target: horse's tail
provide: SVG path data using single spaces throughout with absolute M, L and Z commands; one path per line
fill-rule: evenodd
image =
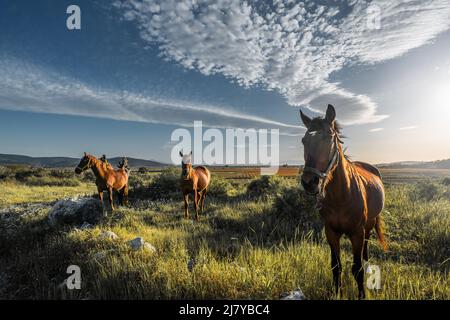
M 388 245 L 385 239 L 384 234 L 384 222 L 380 214 L 376 217 L 376 221 L 375 228 L 380 244 L 385 252 L 388 250 Z

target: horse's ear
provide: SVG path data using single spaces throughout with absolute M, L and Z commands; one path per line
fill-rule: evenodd
M 87 156 L 87 154 L 88 153 L 84 152 L 84 156 Z
M 302 120 L 302 121 L 306 127 L 307 128 L 309 128 L 311 124 L 311 118 L 310 118 L 301 111 L 303 110 L 300 110 L 300 116 Z
M 336 117 L 336 112 L 334 106 L 330 104 L 328 104 L 328 105 L 325 118 L 326 119 L 328 123 L 332 124 Z
M 179 154 L 182 158 L 183 156 L 183 154 L 181 150 L 179 153 Z

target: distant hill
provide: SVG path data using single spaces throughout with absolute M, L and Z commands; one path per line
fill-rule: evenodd
M 0 154 L 0 165 L 30 165 L 34 167 L 49 167 L 53 168 L 68 167 L 75 167 L 79 162 L 81 158 L 59 157 L 32 157 L 20 155 Z M 167 164 L 161 163 L 156 161 L 132 158 L 128 157 L 128 160 L 130 167 L 160 167 L 167 166 Z M 114 166 L 116 166 L 122 158 L 120 157 L 114 157 L 107 160 Z
M 379 164 L 377 165 L 379 168 L 400 169 L 404 168 L 407 169 L 450 169 L 450 159 L 446 159 L 442 160 L 432 161 L 427 162 L 419 161 L 411 161 L 399 162 Z

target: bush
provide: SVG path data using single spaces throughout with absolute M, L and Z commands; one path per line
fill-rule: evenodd
M 10 181 L 32 186 L 76 186 L 80 185 L 80 180 L 72 170 L 60 169 L 54 169 L 34 168 L 27 166 L 9 166 L 0 170 L 0 179 L 4 181 Z
M 148 197 L 154 200 L 161 199 L 171 199 L 175 197 L 179 197 L 180 189 L 180 179 L 181 173 L 180 168 L 173 167 L 169 167 L 165 169 L 151 182 L 147 191 Z
M 78 186 L 80 185 L 80 181 L 78 179 L 74 178 L 56 178 L 47 176 L 39 177 L 35 176 L 32 176 L 25 178 L 22 182 L 27 185 L 32 186 Z
M 307 195 L 303 190 L 298 187 L 292 187 L 284 190 L 280 195 L 276 197 L 273 207 L 276 214 L 282 219 L 292 220 L 292 223 L 298 226 L 301 231 L 308 232 L 312 230 L 316 236 L 322 231 L 323 223 L 317 209 L 315 208 L 316 202 L 315 198 Z
M 71 169 L 72 170 L 67 170 L 61 169 L 63 170 L 58 170 L 54 169 L 49 172 L 49 174 L 51 177 L 63 179 L 73 179 L 77 177 L 75 172 Z
M 410 193 L 410 199 L 414 201 L 429 201 L 433 200 L 437 198 L 439 194 L 439 190 L 437 186 L 433 183 L 429 181 L 421 181 L 417 183 L 416 184 Z
M 89 171 L 85 171 L 81 176 L 81 181 L 86 182 L 95 182 L 96 179 L 94 174 L 90 169 Z
M 446 186 L 450 186 L 450 177 L 447 177 L 442 180 L 442 184 Z
M 286 189 L 292 187 L 296 184 L 296 180 L 294 179 L 283 178 L 275 175 L 270 176 L 263 176 L 250 182 L 250 183 L 247 187 L 246 194 L 249 198 L 260 199 L 266 199 L 280 195 Z
M 217 198 L 225 198 L 229 196 L 232 196 L 236 194 L 236 191 L 233 185 L 227 180 L 221 177 L 217 176 L 213 176 L 211 179 L 210 186 L 209 186 L 207 195 Z

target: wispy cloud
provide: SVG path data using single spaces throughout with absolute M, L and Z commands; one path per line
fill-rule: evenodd
M 399 130 L 403 131 L 408 130 L 412 130 L 417 128 L 417 126 L 407 126 L 403 127 L 400 127 Z
M 227 106 L 207 105 L 200 103 L 173 100 L 125 91 L 120 91 L 90 86 L 76 80 L 68 78 L 50 70 L 44 70 L 34 65 L 3 57 L 0 63 L 0 72 L 2 79 L 0 86 L 0 108 L 14 110 L 95 117 L 119 120 L 168 124 L 190 127 L 195 120 L 202 120 L 205 126 L 223 128 L 233 127 L 254 128 L 279 128 L 281 134 L 296 135 L 303 127 L 275 121 L 262 117 L 237 111 Z
M 374 133 L 375 132 L 379 132 L 384 130 L 384 128 L 371 128 L 373 129 L 369 129 L 368 132 Z
M 285 96 L 289 104 L 296 106 L 304 106 L 320 114 L 327 103 L 333 103 L 338 109 L 338 117 L 345 124 L 375 123 L 388 117 L 377 113 L 377 105 L 370 97 L 355 93 L 328 79 L 332 73 L 352 64 L 371 64 L 398 57 L 412 49 L 424 45 L 450 27 L 450 0 L 423 1 L 419 0 L 341 1 L 324 6 L 311 1 L 306 3 L 287 0 L 277 0 L 272 4 L 262 1 L 251 3 L 239 0 L 219 0 L 212 4 L 205 0 L 191 1 L 167 0 L 144 1 L 136 0 L 115 1 L 125 20 L 136 22 L 144 41 L 158 45 L 164 57 L 177 62 L 187 69 L 194 69 L 206 75 L 220 73 L 244 86 L 262 85 L 271 90 L 276 90 Z M 380 16 L 380 28 L 370 27 L 374 5 Z

